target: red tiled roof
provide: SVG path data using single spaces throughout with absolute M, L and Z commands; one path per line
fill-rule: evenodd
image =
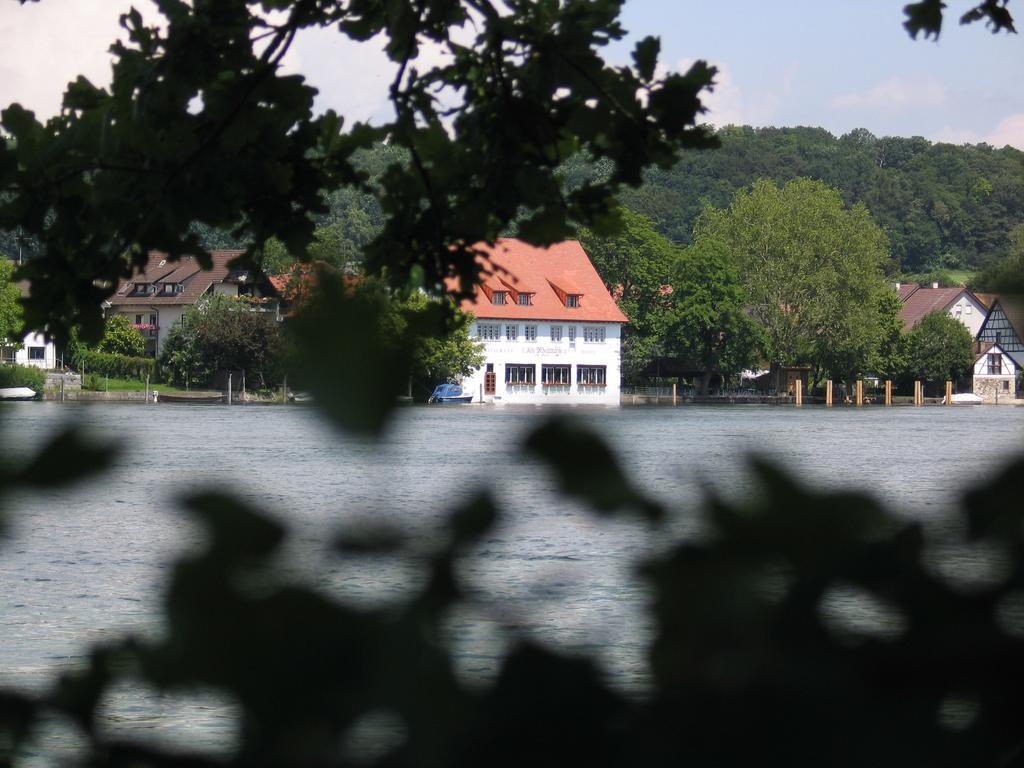
M 897 290 L 898 296 L 901 302 L 905 302 L 913 293 L 920 289 L 921 286 L 917 283 L 907 283 L 905 284 L 899 284 L 899 288 Z
M 903 304 L 898 316 L 905 330 L 910 330 L 925 316 L 936 311 L 944 311 L 955 302 L 964 294 L 975 296 L 969 290 L 963 287 L 945 288 L 918 288 L 902 300 Z
M 474 247 L 484 254 L 477 257 L 485 271 L 484 283 L 489 286 L 496 280 L 510 288 L 515 292 L 532 293 L 530 305 L 520 305 L 511 300 L 501 305 L 492 304 L 486 289 L 476 287 L 472 298 L 461 301 L 461 311 L 483 318 L 626 323 L 627 319 L 615 303 L 579 242 L 565 241 L 545 248 L 531 245 L 516 239 L 501 238 L 492 247 L 482 243 Z M 558 292 L 580 295 L 579 306 L 574 308 L 567 307 Z
M 209 252 L 213 261 L 211 270 L 204 270 L 191 255 L 172 262 L 164 252 L 150 252 L 145 267 L 137 270 L 131 279 L 121 279 L 115 293 L 108 300 L 111 305 L 191 305 L 214 284 L 224 282 L 232 273 L 229 263 L 243 254 L 242 250 L 217 250 Z M 138 283 L 179 284 L 183 286 L 182 292 L 166 294 L 161 291 L 153 294 L 136 293 L 131 286 Z

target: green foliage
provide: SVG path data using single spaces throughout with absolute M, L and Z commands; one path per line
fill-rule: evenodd
M 436 384 L 450 382 L 457 383 L 471 374 L 484 363 L 485 357 L 483 344 L 469 336 L 470 317 L 456 311 L 453 319 L 436 334 L 421 334 L 415 343 L 411 364 L 411 375 L 416 386 L 425 393 L 431 392 Z M 400 299 L 393 299 L 400 317 L 398 332 L 403 334 L 411 326 L 416 329 L 422 322 L 422 318 L 438 313 L 437 300 L 430 299 L 420 292 L 415 291 Z
M 694 233 L 696 245 L 732 254 L 749 313 L 763 328 L 766 354 L 771 363 L 781 365 L 810 364 L 834 378 L 849 379 L 869 366 L 888 325 L 881 311 L 884 295 L 890 292 L 882 272 L 886 259 L 886 238 L 863 206 L 845 207 L 837 191 L 811 179 L 797 179 L 780 188 L 766 179 L 738 192 L 728 210 L 706 209 L 701 215 Z
M 621 367 L 626 380 L 633 379 L 654 357 L 665 354 L 664 341 L 666 314 L 669 302 L 663 288 L 668 285 L 680 251 L 658 233 L 649 219 L 628 210 L 622 210 L 622 230 L 617 235 L 601 236 L 583 227 L 576 233 L 608 290 L 616 297 L 618 305 L 629 320 L 623 331 Z
M 1008 232 L 1009 248 L 1007 254 L 1003 260 L 976 277 L 972 282 L 972 288 L 985 292 L 1024 295 L 1024 224 L 1019 224 Z
M 1009 250 L 1008 232 L 1024 221 L 1024 152 L 1009 146 L 935 144 L 921 137 L 876 137 L 861 128 L 839 138 L 820 128 L 760 128 L 729 126 L 716 131 L 722 147 L 717 151 L 684 153 L 673 168 L 648 170 L 641 188 L 625 190 L 621 201 L 628 208 L 653 220 L 659 232 L 678 244 L 689 244 L 696 220 L 705 206 L 727 207 L 735 193 L 764 177 L 782 184 L 802 176 L 817 179 L 839 190 L 847 205 L 863 202 L 889 238 L 893 272 L 926 273 L 941 269 L 983 269 L 1001 260 Z M 570 187 L 594 175 L 601 179 L 608 169 L 576 157 L 562 170 Z
M 0 147 L 0 229 L 19 229 L 41 246 L 24 271 L 34 285 L 25 316 L 32 327 L 48 326 L 62 342 L 76 325 L 87 342 L 99 341 L 102 326 L 98 305 L 151 249 L 165 250 L 173 258 L 192 252 L 208 265 L 201 249 L 203 231 L 224 230 L 258 254 L 269 238 L 277 238 L 287 253 L 306 258 L 319 217 L 330 209 L 323 190 L 372 191 L 358 151 L 385 139 L 396 148 L 376 177 L 381 225 L 351 217 L 343 228 L 346 238 L 372 237 L 363 250 L 367 270 L 402 288 L 413 281 L 437 293 L 454 274 L 469 291 L 480 269 L 470 244 L 492 240 L 518 218 L 519 234 L 539 244 L 565 239 L 573 222 L 605 227 L 621 185 L 638 185 L 647 166 L 670 167 L 682 147 L 712 147 L 716 140 L 696 122 L 702 108 L 700 98 L 715 72 L 701 61 L 682 74 L 652 68 L 657 42 L 640 40 L 633 67 L 609 66 L 598 53 L 627 34 L 617 20 L 620 1 L 518 3 L 510 14 L 490 4 L 455 0 L 337 3 L 200 0 L 158 4 L 162 24 L 147 26 L 135 10 L 122 17 L 128 40 L 114 45 L 113 82 L 108 91 L 80 77 L 67 87 L 62 113 L 43 124 L 17 104 L 1 112 L 0 124 L 11 141 Z M 282 72 L 281 63 L 297 33 L 326 28 L 353 41 L 380 41 L 399 72 L 389 91 L 394 119 L 378 126 L 347 125 L 333 112 L 313 116 L 314 91 L 301 76 Z M 557 169 L 580 150 L 611 164 L 608 176 L 566 194 Z M 451 104 L 435 98 L 440 90 L 457 95 Z M 424 45 L 436 48 L 429 59 L 416 59 Z M 281 12 L 272 25 L 265 19 L 268 8 Z M 452 30 L 474 33 L 469 45 Z
M 21 294 L 13 279 L 13 264 L 5 258 L 0 257 L 0 347 L 10 343 L 20 343 L 22 334 L 22 313 L 19 301 Z
M 266 313 L 253 311 L 245 301 L 211 293 L 202 297 L 185 312 L 181 323 L 173 328 L 166 339 L 160 361 L 161 373 L 169 383 L 180 386 L 207 385 L 212 374 L 218 371 L 244 371 L 253 387 L 279 386 L 283 376 L 284 342 L 277 320 Z
M 907 364 L 906 373 L 909 378 L 918 379 L 934 386 L 934 391 L 938 394 L 947 380 L 955 381 L 968 375 L 974 362 L 973 341 L 970 333 L 962 323 L 940 310 L 925 316 L 908 334 L 906 344 Z
M 145 339 L 139 330 L 133 327 L 128 317 L 121 315 L 113 315 L 107 318 L 103 337 L 99 346 L 100 351 L 129 357 L 142 357 L 145 353 Z
M 112 377 L 134 379 L 142 381 L 148 376 L 153 377 L 155 370 L 155 361 L 148 357 L 132 357 L 111 353 L 92 350 L 79 343 L 71 346 L 71 364 L 76 370 Z
M 746 298 L 741 288 L 733 254 L 724 241 L 711 237 L 703 237 L 683 252 L 671 280 L 672 293 L 668 324 L 668 347 L 674 355 L 681 357 L 705 372 L 700 384 L 700 394 L 706 394 L 712 375 L 717 373 L 729 378 L 758 363 L 763 357 L 763 336 L 761 328 L 746 312 Z
M 42 391 L 45 385 L 46 377 L 45 373 L 38 368 L 13 364 L 1 364 L 0 369 L 0 388 L 6 388 L 27 387 L 34 390 L 38 393 Z

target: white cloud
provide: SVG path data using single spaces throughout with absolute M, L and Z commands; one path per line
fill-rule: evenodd
M 715 61 L 717 70 L 712 91 L 703 93 L 702 101 L 708 110 L 701 120 L 718 126 L 737 125 L 765 126 L 772 123 L 784 98 L 790 92 L 796 72 L 794 64 L 788 67 L 785 73 L 780 90 L 759 90 L 752 96 L 745 92 L 733 74 L 729 66 Z M 687 72 L 694 60 L 684 59 L 677 62 L 677 71 Z
M 955 129 L 948 127 L 941 130 L 933 136 L 934 140 L 956 144 L 969 143 L 973 144 L 986 143 L 997 148 L 1001 148 L 1008 145 L 1024 151 L 1024 112 L 1007 116 L 1000 120 L 992 130 L 988 132 Z
M 884 110 L 899 110 L 912 108 L 940 106 L 946 102 L 947 94 L 945 87 L 940 83 L 930 78 L 914 77 L 891 77 L 864 91 L 848 93 L 833 98 L 830 103 L 833 108 L 842 109 L 853 109 L 868 108 Z
M 0 52 L 0 106 L 18 102 L 37 113 L 40 118 L 50 117 L 59 111 L 63 92 L 67 84 L 81 74 L 100 86 L 108 85 L 111 77 L 109 47 L 118 38 L 125 34 L 118 24 L 119 16 L 134 5 L 144 13 L 152 8 L 148 0 L 46 0 L 45 2 L 20 4 L 6 1 L 0 8 L 0 37 L 4 42 Z

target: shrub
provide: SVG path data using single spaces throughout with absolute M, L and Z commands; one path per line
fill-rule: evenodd
M 45 385 L 46 377 L 45 373 L 37 368 L 12 364 L 0 365 L 0 388 L 28 387 L 40 393 Z
M 145 339 L 138 329 L 133 327 L 128 317 L 121 315 L 114 315 L 106 319 L 106 326 L 103 339 L 100 344 L 100 351 L 130 357 L 142 357 L 145 353 Z
M 113 378 L 144 380 L 147 375 L 154 376 L 155 362 L 152 358 L 142 357 L 132 357 L 110 353 L 94 351 L 80 346 L 74 350 L 72 363 L 77 369 L 86 373 L 94 373 Z

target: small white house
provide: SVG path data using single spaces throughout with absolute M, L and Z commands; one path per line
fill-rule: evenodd
M 513 239 L 499 239 L 493 247 L 480 246 L 486 278 L 475 290 L 473 298 L 463 301 L 460 309 L 473 317 L 470 334 L 484 344 L 485 364 L 461 384 L 466 392 L 474 395 L 474 402 L 509 403 L 563 403 L 618 404 L 620 400 L 620 369 L 621 329 L 627 319 L 610 295 L 581 245 L 574 240 L 541 248 Z
M 3 362 L 49 370 L 58 368 L 58 362 L 56 348 L 52 341 L 46 340 L 42 334 L 30 333 L 24 337 L 20 347 L 10 346 L 3 349 Z
M 974 362 L 973 379 L 973 392 L 986 403 L 1012 403 L 1016 397 L 1016 380 L 1020 367 L 998 344 L 985 344 Z

